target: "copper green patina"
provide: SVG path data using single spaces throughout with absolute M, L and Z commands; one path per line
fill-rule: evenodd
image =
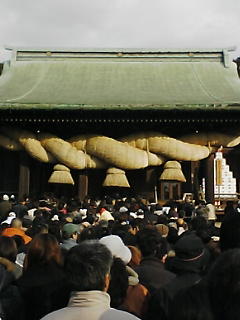
M 200 109 L 219 109 L 232 108 L 236 110 L 240 107 L 240 80 L 237 73 L 236 65 L 230 61 L 228 49 L 217 49 L 155 50 L 127 49 L 91 50 L 85 49 L 79 50 L 19 49 L 13 49 L 12 59 L 4 64 L 3 72 L 0 77 L 0 109 L 7 109 L 82 109 L 101 109 L 122 110 L 133 109 L 138 110 L 147 109 L 187 109 L 191 108 Z

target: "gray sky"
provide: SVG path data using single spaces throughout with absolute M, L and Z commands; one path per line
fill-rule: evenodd
M 0 10 L 1 14 L 0 25 L 0 47 L 9 46 L 52 47 L 90 47 L 97 48 L 101 47 L 156 48 L 216 48 L 238 46 L 234 56 L 240 55 L 240 0 L 234 0 L 39 0 L 0 0 Z

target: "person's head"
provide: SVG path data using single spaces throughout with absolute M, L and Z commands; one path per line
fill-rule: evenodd
M 113 262 L 110 273 L 111 276 L 110 283 L 108 290 L 111 300 L 111 307 L 116 308 L 120 307 L 122 304 L 127 294 L 128 284 L 128 274 L 124 262 L 119 258 L 114 257 Z
M 205 230 L 206 230 L 208 226 L 207 223 L 206 219 L 202 216 L 200 215 L 198 216 L 197 216 L 192 219 L 190 225 L 191 223 L 191 229 L 196 231 Z
M 109 276 L 112 263 L 112 255 L 108 248 L 97 240 L 88 240 L 80 243 L 79 245 L 75 246 L 69 250 L 66 256 L 65 263 L 65 269 L 68 280 L 72 291 L 93 291 L 91 290 L 107 291 L 109 284 Z
M 132 257 L 128 265 L 134 269 L 134 268 L 140 264 L 142 257 L 142 255 L 140 249 L 135 246 L 128 246 L 128 247 L 131 252 Z
M 168 258 L 166 262 L 167 264 L 167 268 L 173 272 L 177 274 L 181 274 L 186 271 L 200 274 L 205 270 L 208 264 L 209 260 L 208 250 L 205 250 L 204 244 L 199 237 L 192 233 L 185 233 L 180 237 L 173 247 L 176 256 Z
M 15 218 L 11 221 L 11 225 L 9 225 L 13 228 L 21 229 L 22 227 L 22 221 L 20 219 L 16 218 Z
M 5 201 L 9 201 L 9 196 L 6 194 L 5 193 L 2 197 L 3 200 Z
M 179 238 L 174 247 L 175 253 L 176 253 L 176 257 L 186 262 L 195 261 L 199 259 L 204 253 L 204 245 L 201 239 L 197 236 L 194 234 L 190 233 L 185 235 L 184 235 Z
M 217 319 L 239 319 L 240 309 L 239 301 L 237 304 L 235 299 L 240 296 L 240 249 L 238 248 L 236 249 L 228 250 L 222 253 L 217 259 L 212 266 L 208 273 L 207 278 L 207 282 L 209 290 L 209 295 L 213 311 Z M 229 311 L 234 309 L 234 313 L 238 314 L 238 317 L 229 317 Z
M 17 254 L 17 247 L 16 243 L 13 238 L 5 236 L 0 236 L 0 256 L 6 258 L 12 262 L 15 262 Z
M 156 229 L 145 228 L 145 229 L 139 231 L 136 236 L 137 238 L 137 244 L 139 248 L 141 251 L 143 257 L 152 256 L 159 257 L 157 258 L 162 259 L 167 253 L 167 244 L 166 239 L 164 239 Z
M 64 224 L 62 231 L 62 236 L 64 240 L 68 239 L 73 238 L 71 239 L 77 240 L 78 237 L 78 233 L 80 229 L 78 225 L 71 223 L 68 223 Z
M 53 235 L 55 236 L 59 243 L 60 243 L 62 239 L 61 232 L 61 226 L 59 220 L 51 220 L 50 222 L 49 220 L 48 227 L 48 232 Z
M 156 224 L 156 228 L 159 233 L 160 233 L 162 237 L 166 238 L 168 236 L 169 228 L 167 225 L 163 224 Z
M 36 217 L 35 217 L 32 223 L 32 227 L 27 229 L 26 233 L 33 238 L 34 237 L 38 234 L 44 233 L 48 233 L 48 226 L 45 222 L 45 221 L 42 217 L 38 216 Z
M 105 236 L 100 239 L 100 243 L 104 244 L 111 252 L 113 256 L 119 258 L 126 264 L 127 264 L 130 262 L 132 255 L 131 257 L 131 252 L 129 248 L 127 247 L 119 236 L 115 235 L 107 235 L 109 236 Z
M 29 246 L 25 261 L 24 268 L 26 269 L 36 265 L 45 265 L 56 264 L 61 265 L 62 261 L 62 259 L 61 250 L 56 238 L 52 235 L 47 233 L 42 233 L 44 234 L 40 234 L 36 235 L 30 243 Z
M 240 248 L 240 215 L 236 214 L 234 215 L 230 215 L 224 218 L 224 219 L 221 225 L 220 232 L 220 246 L 222 251 L 235 248 Z

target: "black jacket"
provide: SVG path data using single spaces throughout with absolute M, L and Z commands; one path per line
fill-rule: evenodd
M 41 318 L 45 315 L 66 305 L 68 301 L 68 297 L 65 296 L 66 291 L 63 289 L 65 285 L 65 275 L 63 271 L 59 266 L 55 265 L 45 265 L 41 266 L 35 266 L 30 268 L 24 272 L 22 276 L 18 279 L 17 284 L 24 301 L 25 311 L 25 320 L 36 320 Z
M 150 294 L 152 294 L 158 289 L 162 287 L 168 283 L 173 279 L 175 278 L 175 274 L 167 270 L 165 270 L 164 265 L 161 261 L 161 260 L 155 257 L 146 257 L 141 260 L 141 264 L 134 269 L 138 273 L 139 277 L 139 282 L 143 285 L 149 290 Z
M 154 295 L 150 299 L 147 319 L 152 320 L 159 319 L 164 320 L 168 319 L 169 311 L 173 306 L 174 309 L 174 298 L 179 291 L 183 289 L 188 288 L 197 283 L 201 280 L 201 275 L 200 275 L 202 263 L 201 260 L 187 262 L 176 257 L 170 258 L 166 265 L 172 271 L 176 274 L 176 277 L 167 284 L 161 288 L 155 291 Z
M 13 274 L 13 273 L 7 271 L 4 266 L 0 264 L 0 319 L 7 320 L 24 320 L 23 306 L 23 302 L 20 293 L 18 289 L 14 284 L 15 278 Z

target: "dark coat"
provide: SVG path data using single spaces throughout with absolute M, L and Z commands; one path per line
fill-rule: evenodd
M 14 280 L 15 280 L 13 273 L 7 271 L 3 265 L 0 265 L 0 319 L 7 320 L 24 320 L 23 306 L 23 302 L 20 293 L 18 289 L 14 284 Z
M 152 294 L 158 289 L 162 287 L 168 283 L 173 279 L 175 278 L 175 274 L 167 270 L 165 270 L 164 266 L 160 259 L 153 257 L 147 257 L 143 258 L 139 266 L 138 265 L 135 269 L 139 276 L 139 282 L 143 285 L 149 290 L 150 294 Z
M 9 201 L 5 200 L 2 200 L 0 203 L 0 221 L 4 221 L 7 218 L 8 214 L 10 211 L 12 207 L 12 205 Z
M 36 320 L 41 318 L 45 315 L 51 312 L 60 308 L 65 307 L 68 301 L 68 297 L 64 297 L 66 292 L 63 288 L 65 284 L 65 275 L 63 271 L 59 266 L 55 265 L 46 265 L 38 266 L 40 265 L 29 268 L 25 271 L 22 276 L 18 279 L 17 284 L 20 290 L 22 296 L 24 300 L 25 312 L 25 320 Z
M 159 319 L 164 320 L 168 319 L 169 311 L 171 307 L 174 307 L 174 298 L 179 291 L 183 289 L 188 288 L 197 283 L 201 280 L 200 272 L 201 272 L 202 261 L 201 260 L 186 262 L 175 257 L 174 258 L 170 258 L 168 263 L 170 268 L 177 276 L 167 284 L 161 288 L 155 291 L 154 295 L 150 298 L 147 320 L 155 320 Z

